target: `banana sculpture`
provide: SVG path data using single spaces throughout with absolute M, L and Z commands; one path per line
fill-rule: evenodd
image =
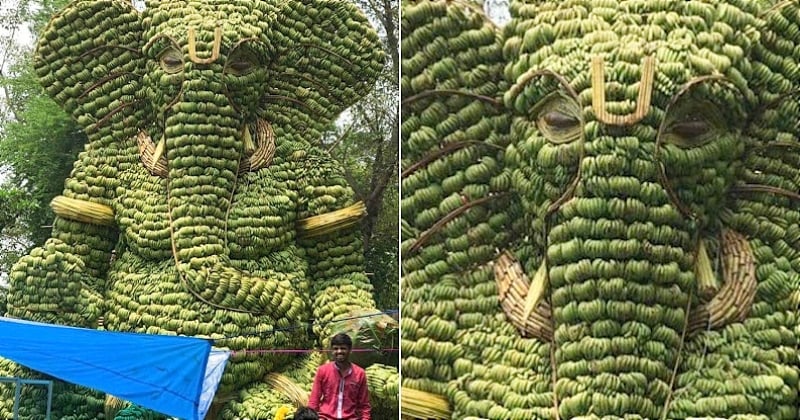
M 247 349 L 315 348 L 315 340 L 327 340 L 339 326 L 327 322 L 353 313 L 376 313 L 371 284 L 363 272 L 363 254 L 357 222 L 365 207 L 354 201 L 341 169 L 325 151 L 311 145 L 342 110 L 366 95 L 382 68 L 383 54 L 378 37 L 362 13 L 345 0 L 205 0 L 149 1 L 141 12 L 122 0 L 77 0 L 55 15 L 41 36 L 35 57 L 35 68 L 46 91 L 83 126 L 89 140 L 53 209 L 57 215 L 51 239 L 18 262 L 12 272 L 7 312 L 14 317 L 68 325 L 157 334 L 186 335 L 214 338 L 217 346 L 234 350 L 209 418 L 273 418 L 276 409 L 290 400 L 263 381 L 267 372 L 283 372 L 307 392 L 317 364 L 286 354 L 247 353 Z M 102 418 L 104 397 L 59 383 L 53 405 L 55 418 Z M 47 399 L 34 391 L 24 396 L 20 418 L 37 419 Z M 9 418 L 14 398 L 7 389 L 0 399 L 0 417 Z M 4 375 L 24 375 L 22 368 L 3 360 L 0 369 Z M 312 335 L 297 326 L 310 319 L 317 321 Z M 369 327 L 393 321 L 389 317 L 374 317 Z
M 462 419 L 800 419 L 798 392 L 800 320 L 800 144 L 798 92 L 800 85 L 800 5 L 795 1 L 511 0 L 511 21 L 501 29 L 486 18 L 480 6 L 465 0 L 404 1 L 402 7 L 402 201 L 403 305 L 401 314 L 403 409 L 408 416 Z

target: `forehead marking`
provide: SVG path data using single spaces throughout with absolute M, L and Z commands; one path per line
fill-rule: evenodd
M 599 56 L 593 56 L 591 64 L 592 96 L 592 108 L 598 120 L 608 125 L 623 126 L 633 125 L 643 119 L 647 112 L 650 106 L 654 78 L 655 66 L 655 58 L 652 56 L 645 57 L 642 62 L 642 73 L 636 106 L 634 112 L 626 115 L 617 115 L 609 113 L 606 109 L 605 97 L 604 62 L 603 58 Z
M 209 64 L 214 62 L 219 56 L 221 46 L 222 34 L 222 28 L 218 26 L 214 31 L 214 41 L 211 56 L 208 58 L 202 59 L 197 56 L 196 45 L 196 35 L 195 30 L 192 26 L 188 30 L 188 54 L 192 62 L 199 64 Z

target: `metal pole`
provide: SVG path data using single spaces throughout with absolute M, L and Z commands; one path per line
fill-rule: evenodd
M 50 420 L 52 403 L 52 393 L 53 383 L 52 381 L 48 381 L 48 399 L 47 403 L 46 420 Z
M 21 379 L 16 377 L 15 386 L 15 396 L 13 410 L 13 420 L 19 420 L 19 406 L 21 394 Z

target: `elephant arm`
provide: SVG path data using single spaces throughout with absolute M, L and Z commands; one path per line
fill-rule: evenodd
M 105 285 L 105 276 L 110 264 L 112 251 L 117 241 L 117 229 L 113 221 L 113 213 L 111 209 L 111 195 L 115 191 L 116 169 L 106 164 L 94 154 L 91 146 L 82 153 L 65 185 L 63 195 L 56 198 L 52 204 L 56 214 L 51 236 L 43 246 L 36 248 L 17 262 L 11 271 L 8 301 L 9 316 L 51 323 L 90 327 L 95 327 L 101 312 L 102 297 Z
M 334 332 L 342 331 L 342 323 L 327 323 L 333 320 L 344 318 L 358 314 L 377 313 L 373 296 L 373 287 L 364 272 L 363 244 L 357 218 L 345 213 L 358 213 L 358 206 L 352 206 L 353 193 L 339 170 L 330 163 L 323 160 L 309 164 L 305 179 L 307 183 L 301 186 L 302 207 L 299 241 L 306 253 L 311 284 L 313 315 L 317 323 L 313 331 L 326 343 Z M 335 228 L 314 230 L 303 228 L 303 221 L 324 221 Z

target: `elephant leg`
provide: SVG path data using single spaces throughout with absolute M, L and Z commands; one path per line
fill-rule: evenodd
M 131 406 L 124 408 L 115 414 L 114 420 L 165 420 L 169 418 L 161 414 L 137 405 L 131 405 Z
M 276 389 L 271 385 L 264 382 L 258 382 L 240 391 L 235 399 L 224 404 L 221 409 L 219 415 L 211 418 L 217 418 L 227 420 L 231 420 L 245 418 L 255 420 L 270 420 L 275 418 L 278 411 L 282 407 L 286 407 L 294 412 L 295 403 L 281 391 Z
M 523 339 L 505 320 L 495 318 L 491 327 L 484 325 L 465 331 L 460 340 L 465 351 L 462 357 L 455 360 L 452 368 L 456 380 L 449 382 L 445 392 L 453 405 L 453 418 L 476 417 L 499 420 L 530 419 L 555 419 L 552 370 L 550 360 L 551 345 L 534 339 Z
M 672 419 L 684 419 L 694 417 L 704 417 L 735 418 L 752 420 L 761 419 L 798 419 L 797 397 L 798 377 L 795 346 L 781 340 L 791 340 L 787 329 L 772 325 L 770 320 L 760 319 L 749 319 L 742 323 L 732 324 L 719 331 L 705 331 L 687 343 L 681 372 L 677 378 L 668 417 Z M 773 317 L 773 321 L 781 317 Z

